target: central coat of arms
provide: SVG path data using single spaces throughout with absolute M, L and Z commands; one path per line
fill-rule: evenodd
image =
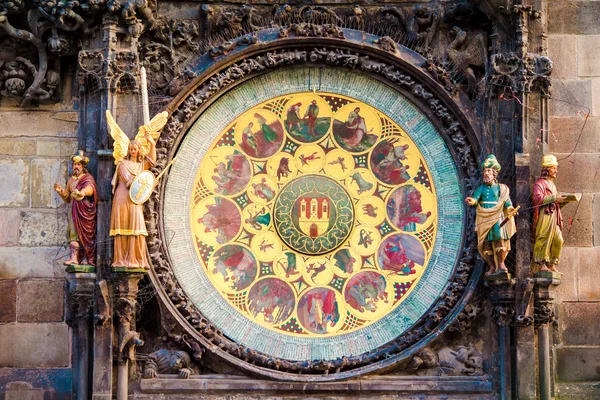
M 278 234 L 288 246 L 297 251 L 306 254 L 324 254 L 333 250 L 343 243 L 350 233 L 354 219 L 354 210 L 350 196 L 340 184 L 329 178 L 316 174 L 314 175 L 305 175 L 288 183 L 281 191 L 275 202 L 275 224 Z
M 297 225 L 301 231 L 312 238 L 320 236 L 329 230 L 332 218 L 331 217 L 332 213 L 330 212 L 331 202 L 329 198 L 319 197 L 303 197 L 298 200 L 296 205 L 297 209 Z

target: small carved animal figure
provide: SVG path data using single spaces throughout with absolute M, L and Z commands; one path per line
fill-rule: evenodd
M 373 187 L 373 183 L 367 181 L 361 176 L 359 172 L 355 172 L 355 173 L 351 175 L 351 178 L 352 182 L 355 182 L 359 189 L 357 193 L 357 194 L 361 195 L 360 194 L 369 190 Z
M 447 55 L 453 66 L 465 76 L 467 80 L 467 88 L 466 92 L 470 95 L 475 95 L 478 84 L 478 79 L 476 75 L 476 70 L 480 70 L 482 75 L 485 73 L 487 65 L 487 49 L 483 37 L 480 33 L 469 41 L 467 39 L 467 33 L 455 25 L 449 33 L 449 36 L 452 40 L 447 49 Z
M 278 181 L 281 180 L 281 177 L 288 177 L 291 172 L 292 172 L 289 167 L 289 158 L 285 157 L 282 157 L 279 162 L 279 165 L 277 169 L 277 175 Z

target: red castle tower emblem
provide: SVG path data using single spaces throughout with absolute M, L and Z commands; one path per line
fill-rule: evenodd
M 302 197 L 298 199 L 298 224 L 301 231 L 311 237 L 315 238 L 327 232 L 330 226 L 330 198 L 314 197 Z

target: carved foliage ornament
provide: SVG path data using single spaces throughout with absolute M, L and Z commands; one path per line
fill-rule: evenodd
M 534 309 L 534 319 L 535 327 L 538 327 L 542 325 L 552 323 L 555 319 L 554 304 L 550 302 L 535 302 Z
M 146 206 L 146 217 L 149 228 L 148 244 L 151 260 L 160 284 L 180 314 L 204 339 L 199 342 L 213 352 L 224 352 L 256 365 L 274 370 L 297 373 L 328 374 L 354 369 L 399 355 L 405 349 L 434 332 L 452 309 L 459 304 L 472 274 L 475 262 L 473 252 L 475 240 L 472 225 L 473 215 L 467 217 L 466 233 L 467 239 L 462 256 L 441 298 L 423 319 L 401 336 L 379 348 L 357 356 L 341 357 L 335 360 L 293 361 L 271 357 L 233 342 L 216 329 L 196 308 L 181 289 L 173 275 L 171 264 L 163 245 L 164 239 L 158 229 L 158 217 L 161 212 L 160 194 L 156 189 Z M 366 56 L 359 53 L 324 46 L 317 48 L 294 48 L 277 51 L 268 51 L 240 60 L 216 73 L 187 96 L 173 113 L 157 146 L 159 157 L 155 173 L 165 168 L 168 160 L 165 156 L 185 133 L 185 127 L 204 103 L 223 92 L 237 82 L 252 75 L 284 66 L 305 64 L 310 63 L 355 69 L 371 75 L 378 76 L 411 93 L 419 104 L 430 110 L 432 118 L 444 128 L 444 133 L 450 140 L 449 144 L 458 155 L 458 163 L 466 182 L 466 190 L 471 190 L 477 170 L 472 145 L 455 117 L 441 99 L 428 90 L 412 75 L 392 65 L 381 61 L 372 55 Z M 199 347 L 195 339 L 188 335 L 183 341 L 194 352 Z M 284 379 L 295 379 L 288 375 Z

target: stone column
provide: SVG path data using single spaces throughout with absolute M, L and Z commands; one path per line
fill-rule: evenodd
M 66 322 L 71 328 L 73 333 L 72 338 L 72 392 L 76 400 L 86 400 L 90 398 L 91 392 L 90 382 L 92 371 L 89 370 L 91 350 L 90 345 L 90 339 L 94 298 L 94 292 L 96 277 L 96 273 L 69 273 L 67 276 L 67 307 Z
M 551 331 L 548 326 L 555 320 L 555 308 L 556 288 L 560 283 L 561 274 L 548 271 L 539 272 L 534 275 L 534 321 L 538 334 L 539 382 L 541 400 L 549 400 L 552 398 L 553 386 L 551 373 L 550 354 Z
M 126 400 L 128 396 L 128 392 L 130 369 L 130 362 L 135 364 L 135 347 L 143 344 L 139 334 L 136 330 L 136 316 L 138 285 L 139 281 L 144 277 L 143 273 L 137 272 L 130 273 L 124 272 L 113 273 L 115 297 L 114 309 L 117 322 L 118 343 L 117 344 L 117 400 Z
M 515 266 L 517 282 L 515 298 L 516 323 L 514 330 L 514 350 L 513 355 L 515 362 L 516 370 L 513 376 L 513 385 L 517 394 L 517 398 L 524 399 L 536 399 L 535 374 L 536 370 L 535 357 L 535 349 L 532 310 L 532 288 L 530 276 L 531 232 L 531 209 L 524 204 L 516 218 L 517 229 L 515 250 L 516 260 Z M 515 154 L 516 182 L 515 187 L 517 198 L 522 199 L 531 199 L 529 154 Z
M 506 400 L 511 398 L 511 368 L 510 364 L 511 356 L 510 328 L 513 324 L 515 313 L 514 309 L 516 280 L 511 278 L 510 274 L 494 274 L 485 278 L 484 283 L 489 290 L 489 297 L 492 304 L 492 318 L 499 327 L 498 332 L 499 354 L 499 387 L 501 400 Z
M 85 43 L 78 56 L 79 65 L 78 80 L 80 97 L 79 134 L 80 147 L 89 154 L 91 159 L 89 169 L 96 178 L 98 193 L 97 220 L 97 276 L 100 281 L 111 281 L 112 239 L 109 235 L 112 200 L 112 187 L 111 182 L 114 172 L 114 164 L 112 142 L 107 130 L 105 111 L 110 110 L 122 129 L 132 138 L 137 130 L 140 112 L 137 102 L 139 82 L 139 68 L 136 38 L 131 37 L 127 29 L 118 25 L 120 15 L 107 12 L 103 15 L 100 33 Z M 113 370 L 113 321 L 109 318 L 104 318 L 101 324 L 96 324 L 94 328 L 93 385 L 92 400 L 112 400 Z M 114 298 L 113 291 L 119 289 L 108 286 L 103 298 Z M 112 303 L 104 301 L 105 315 L 112 315 Z

